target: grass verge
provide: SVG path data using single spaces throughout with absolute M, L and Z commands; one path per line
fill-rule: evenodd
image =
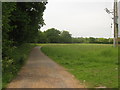
M 87 86 L 89 87 L 87 88 L 101 87 L 114 88 L 118 88 L 118 48 L 115 48 L 111 46 L 113 45 L 91 44 L 77 44 L 59 45 L 60 44 L 56 45 L 55 44 L 53 45 L 43 45 L 42 50 L 45 54 L 61 65 L 63 66 L 70 72 L 79 80 Z
M 6 88 L 8 83 L 14 78 L 15 78 L 17 74 L 20 69 L 24 64 L 27 59 L 29 54 L 31 50 L 35 45 L 27 44 L 25 44 L 18 47 L 15 47 L 11 53 L 8 55 L 12 58 L 7 58 L 6 60 L 2 61 L 3 65 L 2 64 L 3 69 L 2 78 L 2 88 Z

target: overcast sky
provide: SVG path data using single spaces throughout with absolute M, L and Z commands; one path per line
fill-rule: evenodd
M 74 37 L 103 37 L 108 38 L 113 37 L 113 29 L 111 29 L 112 18 L 111 20 L 111 18 L 112 16 L 106 13 L 104 9 L 106 8 L 111 9 L 113 8 L 113 0 L 48 0 L 48 4 L 46 5 L 46 9 L 44 13 L 44 17 L 43 17 L 45 21 L 46 25 L 40 29 L 43 31 L 46 30 L 50 28 L 55 28 L 61 31 L 64 30 L 65 30 L 69 31 L 72 35 Z

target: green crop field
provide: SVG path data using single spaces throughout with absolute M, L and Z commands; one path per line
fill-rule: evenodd
M 51 58 L 59 64 L 63 66 L 79 80 L 80 80 L 81 83 L 85 84 L 88 88 L 97 87 L 118 88 L 118 48 L 115 48 L 111 46 L 113 45 L 97 44 L 62 44 L 56 44 L 50 45 L 50 44 L 48 45 L 43 45 L 42 50 L 45 54 Z

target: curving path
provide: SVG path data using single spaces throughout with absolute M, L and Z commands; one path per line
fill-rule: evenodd
M 42 53 L 39 46 L 38 46 L 34 48 L 33 49 L 31 52 L 27 62 L 26 63 L 22 68 L 20 72 L 19 72 L 17 77 L 8 85 L 8 88 L 84 88 L 84 86 L 79 83 L 79 81 L 74 78 L 74 76 L 69 73 L 62 67 L 53 61 L 48 57 Z

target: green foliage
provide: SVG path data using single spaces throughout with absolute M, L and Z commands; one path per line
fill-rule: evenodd
M 89 40 L 90 43 L 94 43 L 96 39 L 92 37 L 90 37 Z
M 14 42 L 18 43 L 18 45 L 26 42 L 30 42 L 34 41 L 34 38 L 35 40 L 37 33 L 38 35 L 38 29 L 39 29 L 44 25 L 44 21 L 42 15 L 43 17 L 43 13 L 45 9 L 45 7 L 44 3 L 38 2 L 40 3 L 36 2 L 28 2 L 30 3 L 26 2 L 27 3 L 23 2 L 18 2 L 16 5 L 16 10 L 15 10 L 12 12 L 11 21 L 10 25 L 15 26 L 16 26 L 13 31 L 12 29 L 10 33 L 9 32 L 10 37 Z
M 3 53 L 2 51 L 3 58 L 4 60 L 4 57 L 8 56 L 8 52 L 9 54 L 11 50 L 10 46 L 11 48 L 12 41 L 10 41 L 8 33 L 10 32 L 10 30 L 14 29 L 9 25 L 10 21 L 10 19 L 9 19 L 11 15 L 11 12 L 17 8 L 15 8 L 16 4 L 15 3 L 11 3 L 5 2 L 7 3 L 2 3 L 3 8 L 2 9 L 2 15 L 3 13 L 2 18 L 2 25 L 3 23 L 2 30 L 2 47 L 3 45 L 2 49 Z
M 2 43 L 3 48 L 2 46 L 2 52 L 3 50 L 2 55 L 3 59 L 6 58 L 12 58 L 9 56 L 9 52 L 10 54 L 13 48 L 13 46 L 18 46 L 24 43 L 34 41 L 34 38 L 35 40 L 37 33 L 38 35 L 38 29 L 39 29 L 44 25 L 43 14 L 43 13 L 45 9 L 45 4 L 41 2 L 37 3 L 39 2 L 10 2 L 12 3 L 8 2 L 3 2 L 2 5 L 2 18 L 3 22 L 1 23 L 3 23 L 2 30 L 2 39 L 3 45 Z
M 55 45 L 49 45 L 45 46 L 45 45 L 42 47 L 42 51 L 47 55 L 58 63 L 65 67 L 68 71 L 72 73 L 78 79 L 87 86 L 88 86 L 88 88 L 98 87 L 102 86 L 100 87 L 114 88 L 118 88 L 118 48 L 111 47 L 113 46 L 111 45 L 93 44 L 62 44 L 62 45 L 57 44 Z
M 39 29 L 45 24 L 43 18 L 43 13 L 46 7 L 45 8 L 45 3 L 41 2 L 3 2 L 2 5 L 2 25 L 3 23 L 2 30 L 2 60 L 3 64 L 2 69 L 3 67 L 3 88 L 6 84 L 6 83 L 10 82 L 12 78 L 16 75 L 20 68 L 24 63 L 26 59 L 29 52 L 29 50 L 34 46 L 31 46 L 24 43 L 33 42 L 34 42 L 39 32 L 38 33 L 38 29 Z
M 48 43 L 57 43 L 61 41 L 59 41 L 60 37 L 60 31 L 54 28 L 50 28 L 52 29 L 47 29 L 49 30 L 45 31 L 45 33 L 47 40 Z
M 10 54 L 8 55 L 12 58 L 5 57 L 7 58 L 4 58 L 3 62 L 2 60 L 2 67 L 3 79 L 2 77 L 3 81 L 2 79 L 3 83 L 3 87 L 6 87 L 6 84 L 10 82 L 17 74 L 17 73 L 22 65 L 24 64 L 31 50 L 34 46 L 35 45 L 25 44 L 23 45 L 22 45 L 18 47 L 14 47 L 14 48 Z
M 32 42 L 39 43 L 91 43 L 106 44 L 112 44 L 113 43 L 113 39 L 111 38 L 106 39 L 108 38 L 97 38 L 91 37 L 87 38 L 79 37 L 78 38 L 72 37 L 72 35 L 67 31 L 61 31 L 54 28 L 50 28 L 52 29 L 49 29 L 43 32 L 41 31 L 38 31 L 40 32 L 36 35 L 36 39 Z
M 71 43 L 72 41 L 71 33 L 70 35 L 68 31 L 62 31 L 62 32 L 54 28 L 50 28 L 52 29 L 49 29 L 43 32 L 39 31 L 39 33 L 38 34 L 35 42 L 42 43 Z
M 87 43 L 87 42 L 86 38 L 80 37 L 78 38 L 72 38 L 72 43 Z
M 72 38 L 72 43 L 92 43 L 105 44 L 112 44 L 113 43 L 113 39 L 111 38 L 105 39 L 107 38 L 96 38 L 92 37 L 86 38 L 81 37 L 77 38 Z
M 60 35 L 61 39 L 61 42 L 64 43 L 71 43 L 72 41 L 71 33 L 70 35 L 68 31 L 62 31 Z
M 47 40 L 46 36 L 44 32 L 39 31 L 38 35 L 35 40 L 37 40 L 34 42 L 45 43 L 47 42 Z

